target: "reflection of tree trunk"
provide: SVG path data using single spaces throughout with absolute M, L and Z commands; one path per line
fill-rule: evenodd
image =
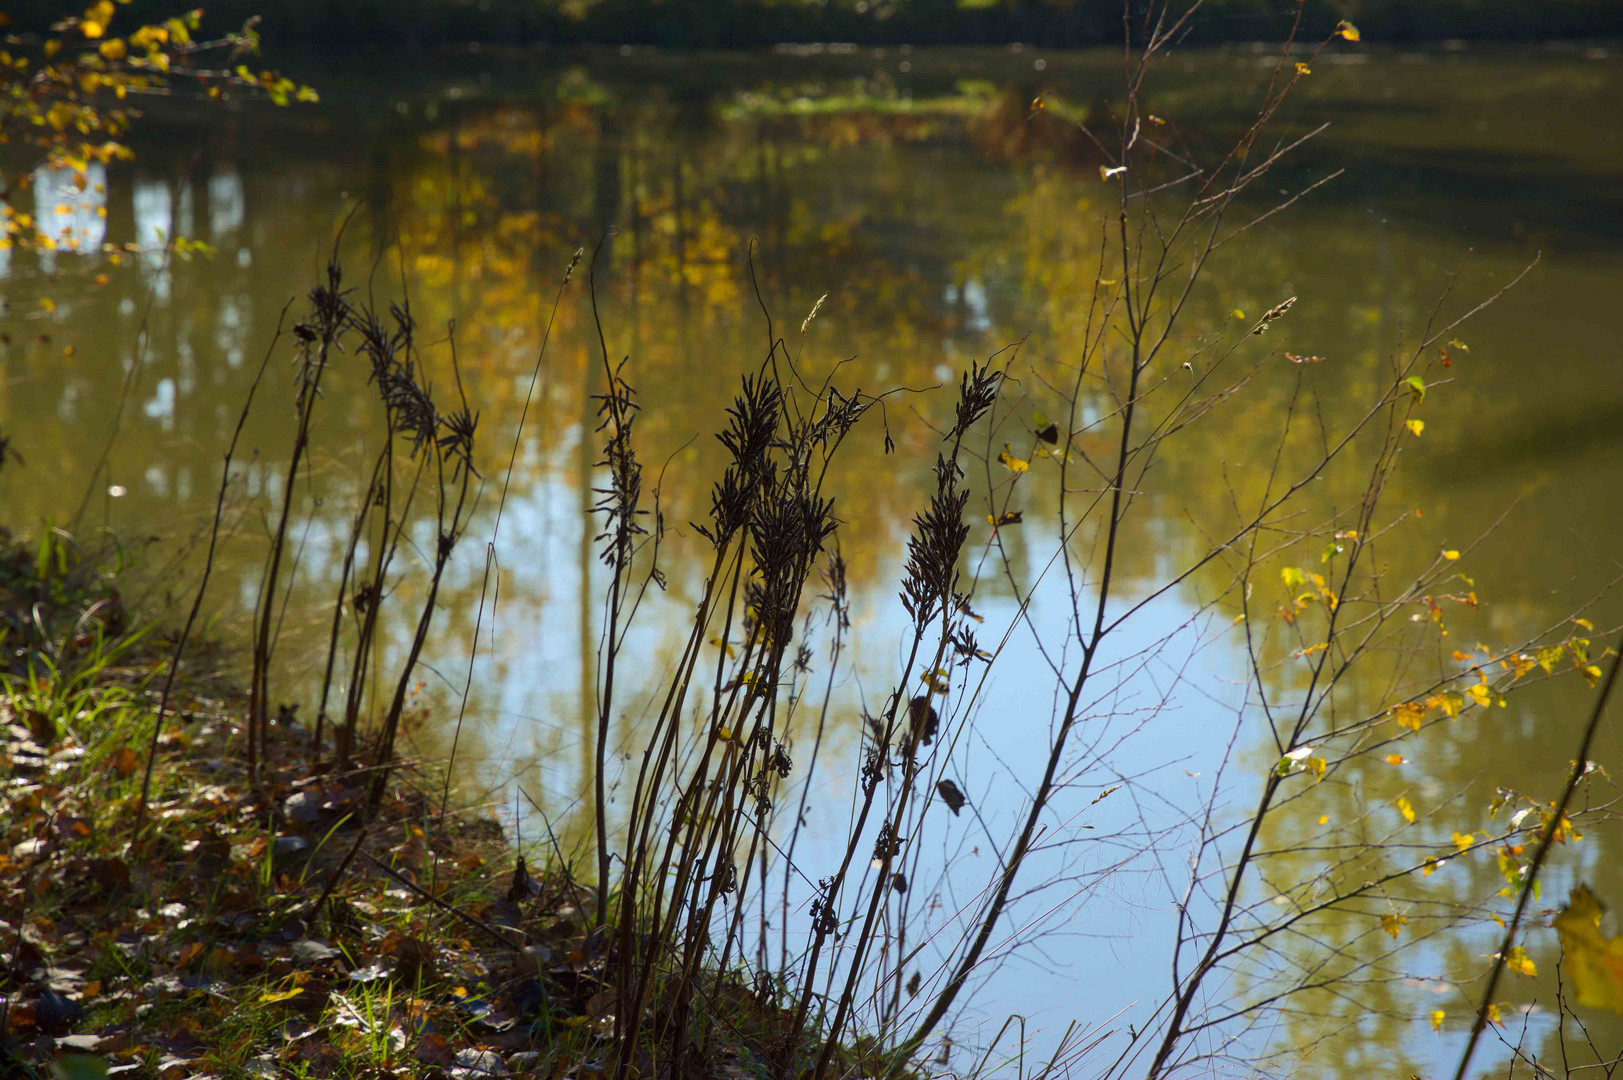
M 605 110 L 600 113 L 593 174 L 593 221 L 599 234 L 614 225 L 619 217 L 622 194 L 621 163 L 621 134 L 619 122 L 613 110 Z
M 644 257 L 644 219 L 642 211 L 642 200 L 646 179 L 644 171 L 643 149 L 644 145 L 640 130 L 634 130 L 630 140 L 629 182 L 630 192 L 627 209 L 632 238 L 632 257 L 630 271 L 631 342 L 633 355 L 639 354 L 641 341 L 640 300 L 641 273 Z
M 106 175 L 106 196 L 105 243 L 121 245 L 135 240 L 133 167 L 112 165 L 108 167 Z M 130 275 L 120 275 L 120 279 L 127 279 Z
M 452 124 L 449 153 L 452 199 L 452 243 L 453 283 L 450 293 L 450 303 L 453 320 L 459 317 L 464 273 L 462 262 L 462 234 L 463 212 L 462 194 L 461 115 L 459 111 L 457 121 Z
M 780 293 L 784 290 L 783 268 L 783 236 L 778 217 L 773 180 L 773 171 L 769 162 L 767 123 L 763 121 L 756 123 L 755 134 L 757 158 L 757 175 L 755 217 L 763 224 L 765 235 L 762 239 L 762 253 L 766 267 L 758 266 L 757 272 L 776 282 Z
M 206 144 L 193 157 L 187 180 L 191 193 L 192 223 L 189 235 L 194 238 L 204 238 L 213 239 L 210 229 L 210 203 L 209 186 L 212 156 Z
M 379 243 L 392 232 L 393 220 L 391 171 L 386 148 L 390 144 L 389 140 L 380 139 L 376 142 L 371 158 L 367 185 L 366 206 L 371 225 L 371 234 L 375 243 Z
M 781 292 L 787 292 L 789 284 L 787 260 L 789 251 L 788 235 L 789 199 L 783 179 L 781 144 L 778 139 L 778 129 L 775 124 L 771 130 L 770 151 L 771 169 L 769 187 L 771 195 L 771 220 L 776 249 L 777 281 Z
M 579 682 L 579 740 L 581 764 L 577 797 L 580 805 L 592 806 L 595 780 L 595 728 L 597 716 L 592 582 L 594 517 L 592 513 L 592 464 L 596 455 L 593 448 L 594 417 L 592 395 L 597 381 L 594 375 L 597 366 L 583 353 L 582 393 L 583 413 L 579 420 L 576 487 L 581 500 L 578 604 L 579 622 L 577 637 L 580 659 Z
M 673 212 L 675 223 L 675 247 L 677 290 L 677 304 L 682 332 L 680 336 L 683 352 L 684 370 L 690 370 L 692 358 L 692 335 L 687 332 L 691 321 L 690 301 L 685 270 L 687 261 L 686 239 L 687 235 L 687 197 L 684 172 L 684 156 L 688 147 L 681 146 L 673 161 Z

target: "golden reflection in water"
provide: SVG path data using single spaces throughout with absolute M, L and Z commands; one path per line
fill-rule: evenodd
M 1034 414 L 1060 408 L 1043 379 L 1081 353 L 1092 284 L 1121 276 L 1099 260 L 1108 196 L 1081 141 L 1025 104 L 1056 87 L 1021 76 L 946 80 L 936 97 L 822 83 L 774 63 L 730 89 L 649 80 L 629 92 L 613 73 L 573 68 L 538 90 L 455 96 L 384 86 L 345 123 L 244 116 L 190 141 L 158 139 L 50 212 L 87 240 L 143 247 L 124 258 L 8 253 L 0 427 L 27 462 L 0 472 L 5 519 L 23 527 L 73 516 L 113 427 L 119 432 L 79 530 L 114 529 L 131 559 L 155 573 L 204 525 L 237 407 L 287 303 L 308 289 L 350 208 L 359 207 L 342 246 L 351 283 L 390 296 L 404 283 L 425 341 L 454 333 L 468 393 L 479 411 L 485 496 L 438 623 L 423 704 L 455 698 L 471 640 L 489 523 L 564 266 L 612 225 L 594 272 L 606 343 L 640 393 L 639 448 L 671 530 L 661 554 L 672 580 L 632 643 L 650 681 L 673 663 L 673 624 L 697 596 L 694 534 L 721 453 L 712 438 L 738 382 L 766 353 L 766 308 L 810 383 L 834 371 L 848 389 L 910 388 L 862 426 L 832 475 L 860 638 L 877 634 L 844 676 L 830 758 L 854 752 L 861 689 L 882 694 L 895 661 L 886 642 L 903 540 L 923 495 L 955 377 L 969 361 L 1021 340 L 1001 427 L 985 443 L 1030 448 Z M 1486 603 L 1451 626 L 1456 641 L 1506 643 L 1520 629 L 1557 621 L 1612 573 L 1623 393 L 1614 359 L 1623 321 L 1613 296 L 1623 260 L 1614 193 L 1623 147 L 1592 135 L 1618 84 L 1617 65 L 1550 59 L 1435 60 L 1451 81 L 1400 79 L 1413 65 L 1397 56 L 1328 73 L 1286 127 L 1329 113 L 1339 125 L 1281 177 L 1299 186 L 1340 165 L 1349 175 L 1223 251 L 1193 301 L 1162 378 L 1289 295 L 1300 298 L 1289 317 L 1238 355 L 1255 369 L 1243 398 L 1168 445 L 1123 547 L 1128 590 L 1146 590 L 1197 553 L 1264 481 L 1288 399 L 1301 391 L 1331 426 L 1375 392 L 1392 352 L 1410 340 L 1468 248 L 1475 249 L 1445 310 L 1459 312 L 1544 252 L 1528 283 L 1462 331 L 1451 382 L 1435 390 L 1424 434 L 1388 501 L 1420 511 L 1391 569 L 1487 535 L 1467 567 Z M 517 775 L 559 819 L 590 787 L 590 703 L 601 574 L 587 516 L 598 449 L 590 396 L 600 388 L 601 360 L 584 266 L 560 305 L 516 457 L 499 558 L 499 602 L 469 703 L 464 759 L 482 761 L 488 783 Z M 1406 789 L 1480 808 L 1497 784 L 1550 791 L 1586 692 L 1564 682 L 1393 772 L 1356 777 L 1311 812 L 1335 818 Z M 300 573 L 281 652 L 290 679 L 321 641 L 350 498 L 378 429 L 361 373 L 339 368 L 327 389 Z M 291 403 L 280 356 L 246 443 L 252 448 L 214 601 L 227 626 L 244 625 L 262 550 L 259 508 L 280 490 Z M 1334 1044 L 1349 1076 L 1414 1039 L 1408 1018 L 1434 986 L 1394 979 L 1354 1041 Z M 1245 60 L 1223 55 L 1171 78 L 1155 108 L 1220 127 Z M 1027 525 L 1002 533 L 1027 586 L 1048 550 L 1027 537 L 1055 518 L 1053 489 L 1033 480 L 1015 492 Z M 1096 62 L 1055 63 L 1074 117 L 1105 115 Z M 1597 834 L 1581 854 L 1601 892 L 1623 896 L 1616 838 Z M 1351 464 L 1308 493 L 1313 513 L 1344 509 L 1366 478 Z M 1452 938 L 1437 968 L 1463 974 L 1481 965 L 1477 938 Z M 154 249 L 173 234 L 205 239 L 218 250 L 208 259 L 167 259 Z M 1314 940 L 1384 941 L 1341 915 L 1313 928 Z M 1497 887 L 1491 859 L 1451 867 L 1480 896 Z M 1115 408 L 1103 383 L 1089 388 L 1078 420 L 1099 423 Z M 1108 454 L 1108 422 L 1077 440 L 1079 455 Z M 1184 585 L 1191 604 L 1222 586 L 1215 570 Z M 613 741 L 631 748 L 638 716 L 629 708 Z M 438 722 L 417 731 L 421 746 L 443 751 Z M 1300 426 L 1289 448 L 1310 453 L 1315 431 Z M 429 350 L 442 388 L 450 386 L 444 350 Z M 1008 584 L 989 574 L 981 595 L 1007 598 Z M 158 599 L 185 598 L 185 589 L 158 579 Z M 1311 1010 L 1290 1033 L 1300 1043 L 1313 1035 Z M 1306 858 L 1287 872 L 1306 881 L 1320 869 Z M 408 579 L 396 599 L 407 608 L 422 585 Z M 1309 368 L 1290 364 L 1285 352 L 1325 357 Z M 987 470 L 1001 508 L 1007 476 Z M 1261 742 L 1241 760 L 1268 768 Z

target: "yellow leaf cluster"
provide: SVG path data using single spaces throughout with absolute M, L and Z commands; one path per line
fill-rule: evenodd
M 1519 652 L 1504 658 L 1501 662 L 1502 666 L 1513 673 L 1514 677 L 1519 679 L 1525 675 L 1537 665 L 1537 658 L 1531 654 Z
M 1506 956 L 1505 961 L 1506 966 L 1509 970 L 1528 977 L 1536 977 L 1537 973 L 1536 966 L 1523 947 L 1518 945 L 1513 947 Z
M 1413 824 L 1416 820 L 1416 812 L 1412 803 L 1407 797 L 1399 797 L 1396 801 L 1396 807 L 1407 823 Z
M 1406 917 L 1393 913 L 1387 913 L 1380 916 L 1383 930 L 1394 940 L 1399 936 L 1400 927 L 1407 924 Z

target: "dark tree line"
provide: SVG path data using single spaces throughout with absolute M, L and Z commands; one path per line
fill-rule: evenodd
M 1120 43 L 1123 32 L 1123 0 L 277 0 L 216 0 L 208 6 L 209 23 L 217 30 L 258 14 L 268 41 L 337 45 L 414 44 L 481 40 L 525 43 L 654 45 L 681 48 L 747 48 L 782 42 L 841 41 L 869 44 L 997 44 L 1017 41 L 1048 47 L 1079 47 Z M 1623 5 L 1614 0 L 1308 0 L 1306 18 L 1309 37 L 1345 18 L 1357 23 L 1368 41 L 1421 42 L 1453 38 L 1498 41 L 1516 41 L 1623 36 Z M 1187 34 L 1191 43 L 1280 39 L 1288 33 L 1296 11 L 1292 0 L 1208 0 Z M 77 14 L 80 4 L 58 0 L 19 0 L 10 5 L 14 31 L 41 28 L 65 14 Z M 134 25 L 170 14 L 179 6 L 169 0 L 134 0 L 124 16 Z M 1153 6 L 1147 2 L 1131 4 L 1136 13 Z M 1174 0 L 1173 10 L 1183 10 L 1188 0 Z

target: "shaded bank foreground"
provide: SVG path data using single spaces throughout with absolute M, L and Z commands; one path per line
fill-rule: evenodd
M 598 326 L 591 551 L 601 562 L 588 800 L 556 832 L 584 838 L 582 859 L 550 833 L 532 855 L 554 874 L 543 887 L 502 858 L 477 866 L 479 833 L 449 812 L 456 743 L 437 783 L 401 760 L 401 736 L 426 707 L 454 730 L 482 657 L 472 649 L 445 705 L 417 697 L 423 655 L 474 535 L 487 541 L 472 640 L 491 624 L 507 490 L 526 415 L 492 447 L 457 363 L 455 327 L 419 328 L 408 303 L 383 301 L 385 271 L 354 288 L 335 262 L 261 362 L 236 431 L 291 358 L 288 443 L 266 451 L 278 480 L 245 497 L 232 438 L 192 611 L 168 641 L 129 639 L 113 595 L 82 573 L 57 532 L 13 562 L 5 706 L 15 727 L 6 903 L 8 1029 L 21 1056 L 55 1053 L 40 1029 L 108 1036 L 108 1049 L 184 1073 L 202 1053 L 231 1055 L 220 1067 L 303 1074 L 495 1067 L 645 1077 L 758 1069 L 798 1078 L 903 1073 L 937 1061 L 956 1072 L 1135 1074 L 1209 1070 L 1232 1056 L 1290 1071 L 1295 1057 L 1382 1023 L 1382 1051 L 1412 1042 L 1407 978 L 1445 984 L 1458 999 L 1419 1018 L 1472 1037 L 1525 1009 L 1516 1055 L 1589 1052 L 1514 986 L 1554 952 L 1527 912 L 1542 868 L 1612 810 L 1589 740 L 1550 749 L 1567 781 L 1560 792 L 1516 790 L 1521 775 L 1496 776 L 1493 801 L 1443 797 L 1397 771 L 1498 715 L 1508 698 L 1557 676 L 1604 699 L 1609 658 L 1587 619 L 1528 627 L 1484 619 L 1468 541 L 1435 536 L 1389 488 L 1405 459 L 1442 425 L 1469 347 L 1453 335 L 1490 298 L 1459 301 L 1452 281 L 1420 330 L 1339 393 L 1317 378 L 1338 359 L 1270 349 L 1309 297 L 1271 296 L 1266 307 L 1199 325 L 1198 283 L 1211 254 L 1334 177 L 1295 177 L 1271 209 L 1241 201 L 1294 147 L 1262 133 L 1319 53 L 1278 53 L 1254 121 L 1234 136 L 1187 138 L 1140 103 L 1145 71 L 1183 25 L 1172 18 L 1133 61 L 1109 133 L 1094 133 L 1107 212 L 1077 215 L 1051 297 L 1074 321 L 1076 349 L 1011 348 L 966 366 L 933 398 L 850 387 L 808 345 L 819 307 L 786 321 L 760 304 L 764 344 L 711 427 L 723 452 L 707 502 L 673 522 L 638 453 L 645 406 L 611 327 Z M 1164 999 L 1129 1023 L 1077 1016 L 1038 1062 L 1013 1023 L 955 1050 L 956 1022 L 983 976 L 1049 918 L 1153 858 L 1164 883 L 1170 978 Z M 851 617 L 834 459 L 852 453 L 919 477 L 900 581 L 901 629 L 888 640 L 858 642 Z M 1239 695 L 1209 715 L 1230 741 L 1194 813 L 1171 823 L 1142 809 L 1160 795 L 1114 748 L 1162 738 L 1190 640 L 1233 644 Z M 266 523 L 244 700 L 209 689 L 200 627 L 225 508 L 244 502 Z M 276 645 L 300 564 L 325 597 L 314 677 L 289 678 Z M 318 495 L 310 478 L 346 383 L 382 428 Z M 1577 1008 L 1613 1005 L 1606 943 L 1583 903 L 1567 913 Z M 850 734 L 827 724 L 834 681 L 858 646 L 896 656 Z M 1035 746 L 1024 775 L 989 780 L 973 766 L 981 726 L 1015 723 Z M 1051 712 L 1017 719 L 986 691 L 988 670 L 1021 653 Z M 666 589 L 679 596 L 668 663 L 647 663 L 633 630 Z M 933 437 L 896 458 L 888 408 L 920 403 Z M 808 806 L 810 782 L 837 752 L 853 760 L 835 799 Z M 560 288 L 596 296 L 591 258 L 562 272 Z M 1224 428 L 1220 454 L 1206 438 L 1210 419 L 1238 409 L 1257 421 Z M 1136 550 L 1152 552 L 1156 580 L 1131 583 L 1122 568 Z M 310 525 L 338 542 L 304 562 Z M 1029 123 L 1081 125 L 1057 104 Z M 1176 514 L 1195 526 L 1174 540 L 1155 525 Z M 1447 964 L 1439 942 L 1488 963 Z M 809 821 L 834 843 L 796 845 Z
M 310 732 L 284 718 L 252 784 L 241 752 L 244 695 L 213 674 L 219 655 L 197 646 L 173 688 L 171 711 L 158 742 L 150 828 L 131 842 L 141 803 L 145 745 L 175 641 L 125 611 L 116 579 L 97 565 L 97 555 L 52 534 L 27 547 L 0 533 L 0 615 L 4 792 L 0 795 L 1 1049 L 6 1075 L 112 1075 L 482 1075 L 583 1060 L 596 1034 L 590 1003 L 601 987 L 601 935 L 589 936 L 591 900 L 560 874 L 538 883 L 513 856 L 494 821 L 443 809 L 438 781 L 415 769 L 399 773 L 369 814 L 366 772 L 310 773 Z

